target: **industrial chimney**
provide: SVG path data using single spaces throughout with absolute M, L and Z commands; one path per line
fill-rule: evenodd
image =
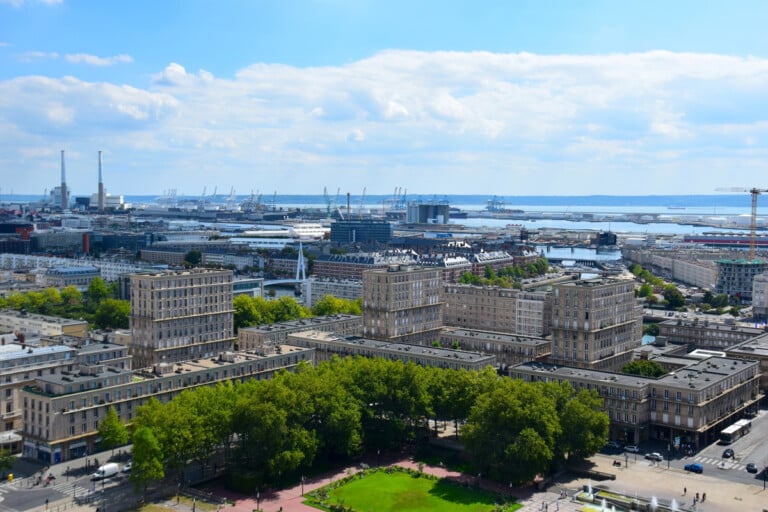
M 69 196 L 66 183 L 65 158 L 64 154 L 64 150 L 61 150 L 61 209 L 64 210 L 68 209 L 69 203 Z
M 98 209 L 99 213 L 103 213 L 105 208 L 105 198 L 104 187 L 102 177 L 102 152 L 100 149 L 98 152 Z

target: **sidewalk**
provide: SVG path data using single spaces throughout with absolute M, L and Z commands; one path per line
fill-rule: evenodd
M 768 506 L 768 491 L 763 491 L 762 486 L 733 483 L 706 475 L 691 474 L 678 469 L 669 469 L 664 465 L 651 466 L 646 460 L 630 461 L 629 467 L 615 468 L 612 464 L 614 457 L 597 455 L 590 459 L 595 465 L 595 470 L 616 475 L 616 479 L 600 482 L 584 478 L 565 477 L 553 482 L 546 491 L 536 491 L 532 487 L 512 488 L 511 492 L 523 506 L 522 512 L 546 511 L 551 512 L 580 512 L 584 505 L 573 500 L 572 496 L 589 484 L 595 489 L 605 489 L 631 496 L 637 496 L 647 499 L 654 497 L 665 503 L 674 499 L 680 510 L 692 510 L 692 499 L 696 492 L 707 494 L 706 502 L 700 503 L 697 512 L 729 512 L 737 510 L 761 511 Z M 258 506 L 265 512 L 317 512 L 303 503 L 302 489 L 305 494 L 360 470 L 358 466 L 351 466 L 318 477 L 305 479 L 303 487 L 299 481 L 294 487 L 259 494 Z M 211 489 L 216 496 L 228 498 L 234 505 L 221 506 L 221 512 L 251 512 L 258 507 L 255 496 L 244 496 L 220 487 Z M 450 478 L 462 482 L 476 482 L 476 476 L 462 474 L 443 467 L 425 465 L 422 471 L 443 478 Z M 70 499 L 50 504 L 49 510 L 55 510 L 79 512 L 95 512 L 96 505 L 73 506 Z M 410 458 L 386 458 L 382 457 L 382 465 L 392 464 L 417 470 L 419 464 Z M 174 511 L 192 512 L 192 506 L 188 503 L 177 504 L 174 496 L 159 503 Z M 510 488 L 488 480 L 481 479 L 480 486 L 504 494 L 510 493 Z M 201 502 L 194 512 L 201 512 L 203 508 L 215 511 L 215 505 L 203 506 Z M 560 493 L 564 489 L 569 497 L 561 500 Z M 684 487 L 688 492 L 683 495 Z

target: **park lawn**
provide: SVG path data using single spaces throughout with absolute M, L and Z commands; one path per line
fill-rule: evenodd
M 341 503 L 359 512 L 418 512 L 425 511 L 488 512 L 493 510 L 497 495 L 484 491 L 460 486 L 454 483 L 423 477 L 418 477 L 402 472 L 374 472 L 362 478 L 352 480 L 330 491 L 330 502 Z M 506 510 L 516 510 L 521 505 L 515 504 L 509 506 Z

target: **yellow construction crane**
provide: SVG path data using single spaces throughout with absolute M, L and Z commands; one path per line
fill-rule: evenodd
M 768 189 L 749 188 L 737 187 L 731 187 L 733 188 L 717 189 L 717 190 L 722 191 L 748 193 L 751 193 L 751 209 L 750 228 L 749 251 L 749 260 L 751 261 L 755 259 L 756 242 L 757 207 L 758 196 L 762 193 L 768 192 Z

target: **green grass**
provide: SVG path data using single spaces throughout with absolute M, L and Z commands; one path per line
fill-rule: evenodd
M 425 512 L 434 510 L 464 512 L 488 512 L 496 510 L 514 511 L 522 506 L 518 504 L 510 504 L 503 509 L 496 506 L 496 501 L 500 499 L 499 495 L 490 492 L 464 487 L 448 481 L 431 478 L 424 476 L 419 477 L 400 471 L 389 473 L 382 471 L 370 471 L 363 477 L 346 479 L 345 483 L 327 488 L 327 498 L 319 508 L 330 510 L 330 505 L 341 504 L 358 512 Z M 313 492 L 313 496 L 323 496 L 323 490 Z M 320 505 L 316 500 L 308 504 L 315 506 Z

